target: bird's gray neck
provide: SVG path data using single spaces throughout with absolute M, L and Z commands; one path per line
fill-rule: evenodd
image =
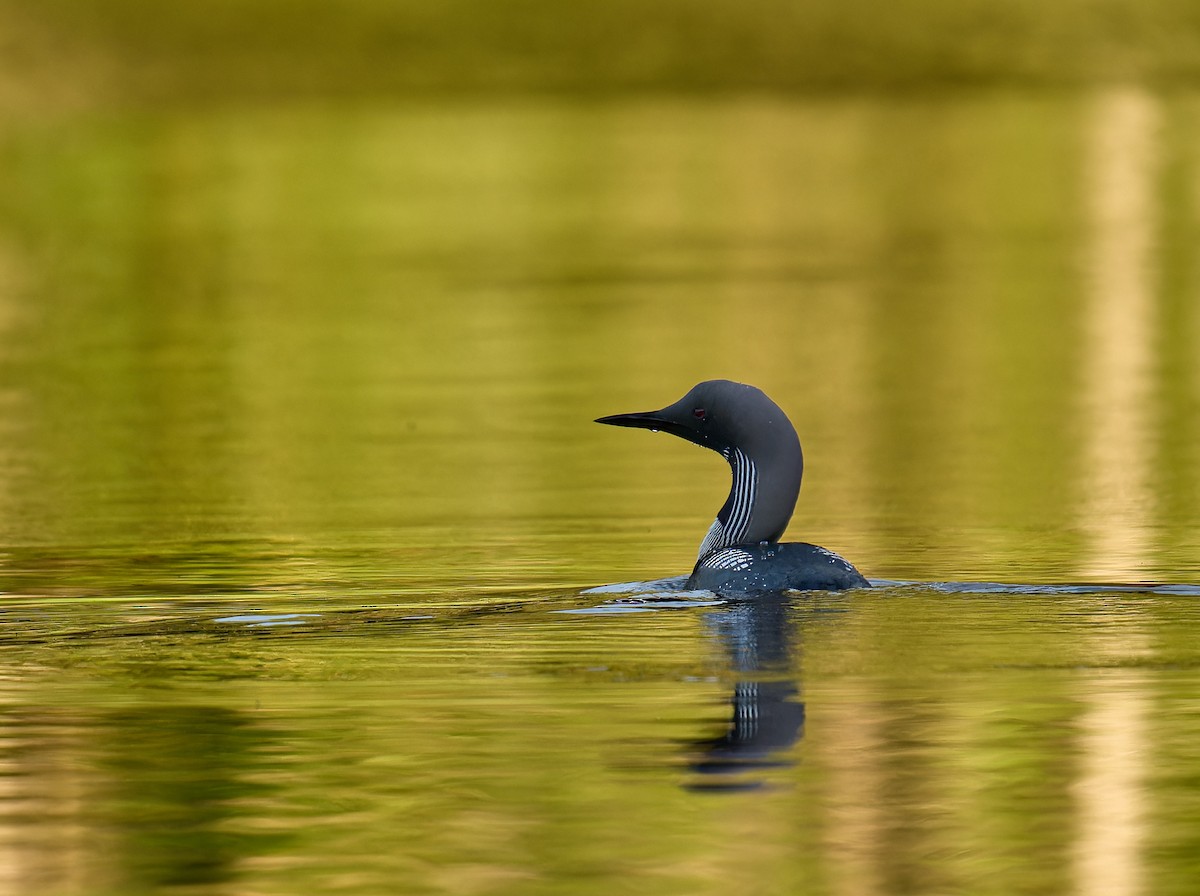
M 793 432 L 791 439 L 774 445 L 767 451 L 753 452 L 739 447 L 720 451 L 730 464 L 732 475 L 730 492 L 700 547 L 698 557 L 702 558 L 714 551 L 736 545 L 778 541 L 785 531 L 794 509 L 800 486 L 803 463 L 799 443 Z

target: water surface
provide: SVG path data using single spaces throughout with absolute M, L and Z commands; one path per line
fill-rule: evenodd
M 1200 107 L 1192 94 L 1124 88 L 872 98 L 388 103 L 116 113 L 9 131 L 0 142 L 0 845 L 0 893 L 708 893 L 738 885 L 746 893 L 1190 893 L 1200 870 L 1199 740 L 1200 420 Z M 806 447 L 806 481 L 788 537 L 828 545 L 882 584 L 871 591 L 729 604 L 706 595 L 582 593 L 591 586 L 685 573 L 729 483 L 722 462 L 673 438 L 592 426 L 594 416 L 661 406 L 713 375 L 757 383 L 789 412 Z
M 1195 787 L 1198 593 L 987 593 L 895 587 L 848 595 L 810 595 L 740 604 L 621 604 L 547 592 L 461 607 L 367 606 L 330 598 L 275 613 L 243 602 L 10 606 L 6 612 L 3 834 L 14 892 L 152 892 L 182 882 L 209 892 L 721 892 L 740 874 L 756 892 L 1109 892 L 1114 874 L 1129 884 L 1121 892 L 1188 893 L 1197 868 L 1200 792 Z

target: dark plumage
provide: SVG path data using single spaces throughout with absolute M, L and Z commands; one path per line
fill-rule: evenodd
M 803 543 L 778 543 L 793 513 L 803 475 L 803 458 L 799 438 L 784 412 L 758 388 L 725 380 L 698 383 L 680 400 L 660 410 L 601 417 L 596 422 L 613 425 L 662 430 L 718 452 L 730 463 L 733 477 L 730 493 L 700 547 L 698 560 L 687 586 L 727 593 L 791 590 L 835 590 L 870 586 L 866 579 L 847 561 L 826 549 Z

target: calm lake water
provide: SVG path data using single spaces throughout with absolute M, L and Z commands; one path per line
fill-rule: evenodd
M 1188 894 L 1200 878 L 1200 96 L 1123 89 L 863 99 L 469 103 L 230 108 L 99 116 L 4 131 L 0 153 L 0 894 L 720 894 Z M 721 376 L 758 384 L 790 413 L 806 449 L 806 483 L 788 536 L 843 552 L 880 588 L 735 603 L 695 594 L 592 592 L 592 586 L 685 574 L 729 483 L 723 462 L 674 438 L 592 425 L 595 416 L 664 406 L 698 380 Z

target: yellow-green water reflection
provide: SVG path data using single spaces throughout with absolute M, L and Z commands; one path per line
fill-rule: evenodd
M 1196 598 L 1163 594 L 951 594 L 912 589 L 751 605 L 613 613 L 611 605 L 545 594 L 492 612 L 366 610 L 331 599 L 274 628 L 229 615 L 233 606 L 22 610 L 25 640 L 6 648 L 0 846 L 8 856 L 5 893 L 155 892 L 182 882 L 212 893 L 261 892 L 724 893 L 735 876 L 760 893 L 1107 892 L 1187 893 L 1197 869 L 1195 762 Z M 740 681 L 755 683 L 755 724 L 732 729 L 729 704 Z M 63 631 L 79 633 L 36 642 L 34 634 Z
M 152 544 L 186 552 L 198 541 L 298 539 L 298 554 L 342 544 L 418 552 L 419 578 L 438 584 L 470 568 L 486 584 L 586 583 L 683 571 L 726 485 L 721 463 L 678 444 L 590 426 L 597 414 L 666 403 L 700 378 L 722 375 L 758 383 L 793 415 L 806 447 L 809 471 L 791 536 L 831 544 L 876 577 L 927 580 L 1194 580 L 1196 564 L 1200 307 L 1197 268 L 1196 102 L 1124 89 L 1077 97 L 992 96 L 953 100 L 446 106 L 400 110 L 261 112 L 115 122 L 22 134 L 5 145 L 1 360 L 5 370 L 0 529 L 9 546 Z
M 1197 626 L 1200 361 L 1200 105 L 1192 95 L 1125 87 L 1052 95 L 1001 93 L 940 98 L 378 104 L 115 115 L 7 132 L 0 146 L 0 714 L 0 893 L 377 893 L 707 893 L 742 886 L 753 893 L 1189 893 L 1197 876 Z M 927 582 L 1170 582 L 1176 591 L 888 589 L 755 609 L 698 605 L 629 614 L 580 586 L 685 572 L 728 484 L 722 463 L 675 440 L 591 425 L 597 415 L 659 406 L 712 375 L 758 383 L 789 411 L 805 444 L 808 475 L 789 537 L 837 548 L 873 578 Z

